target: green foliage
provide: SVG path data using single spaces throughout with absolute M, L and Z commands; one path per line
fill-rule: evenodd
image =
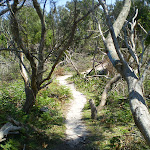
M 22 105 L 22 104 L 24 101 L 25 100 L 24 85 L 23 81 L 19 80 L 17 82 L 15 81 L 8 83 L 7 82 L 3 82 L 1 87 L 0 90 L 1 95 L 0 96 L 0 104 L 1 114 L 0 112 L 1 116 L 4 112 L 8 114 L 3 115 L 6 117 L 5 115 L 10 115 L 18 119 L 19 119 L 19 115 L 21 111 Z
M 8 136 L 6 141 L 3 142 L 0 146 L 2 149 L 7 150 L 14 150 L 23 149 L 24 144 L 26 144 L 25 148 L 27 149 L 34 150 L 38 148 L 39 149 L 44 149 L 44 147 L 48 147 L 51 148 L 51 146 L 59 142 L 60 142 L 61 139 L 65 137 L 64 130 L 65 130 L 64 123 L 64 118 L 62 114 L 61 108 L 66 101 L 71 97 L 70 92 L 67 88 L 59 86 L 57 82 L 53 82 L 48 88 L 41 90 L 37 96 L 37 102 L 32 109 L 29 115 L 25 114 L 22 110 L 22 106 L 25 100 L 24 85 L 23 81 L 21 80 L 15 80 L 9 83 L 5 82 L 3 82 L 1 87 L 0 90 L 0 119 L 0 127 L 7 123 L 7 117 L 10 116 L 14 118 L 16 120 L 24 124 L 24 128 L 21 130 L 19 135 L 10 135 Z M 47 107 L 49 111 L 45 112 L 40 112 L 40 108 L 42 108 L 43 107 Z
M 46 37 L 45 43 L 47 47 L 50 45 L 52 45 L 53 38 L 53 34 L 52 30 L 49 29 L 47 32 Z
M 107 102 L 104 108 L 98 115 L 98 119 L 96 120 L 92 120 L 91 117 L 91 112 L 88 102 L 84 108 L 83 119 L 85 121 L 89 131 L 93 134 L 92 135 L 88 137 L 90 142 L 91 143 L 86 144 L 87 149 L 93 148 L 94 149 L 131 149 L 135 150 L 148 149 L 148 147 L 144 139 L 138 129 L 135 127 L 130 108 L 128 98 L 127 100 L 126 95 L 123 95 L 119 87 L 114 86 L 115 89 L 108 93 Z M 69 80 L 71 80 L 75 83 L 77 88 L 87 95 L 88 98 L 93 98 L 98 106 L 98 102 L 99 103 L 101 96 L 102 93 L 107 81 L 107 79 L 101 77 L 99 78 L 86 79 L 81 76 L 81 77 L 75 75 Z M 121 84 L 124 89 L 126 85 Z
M 41 33 L 41 25 L 40 20 L 34 8 L 33 8 L 29 6 L 28 7 L 24 7 L 19 11 L 18 16 L 17 16 L 20 22 L 19 22 L 22 27 L 22 30 L 20 30 L 24 32 L 22 32 L 22 36 L 23 38 L 25 43 L 28 44 L 36 44 L 40 41 Z
M 115 136 L 117 137 L 113 137 L 110 141 L 111 146 L 110 144 L 111 149 L 112 148 L 115 148 L 119 146 L 119 148 L 121 144 L 120 141 L 121 143 L 120 138 L 122 137 L 119 136 Z
M 2 150 L 18 150 L 18 149 L 20 146 L 19 142 L 15 140 L 11 139 L 10 138 L 6 144 L 1 144 L 0 147 L 4 149 Z
M 101 96 L 102 93 L 105 86 L 106 82 L 107 81 L 105 77 L 97 78 L 83 78 L 83 75 L 79 76 L 75 75 L 73 76 L 72 76 L 70 80 L 74 82 L 74 83 L 77 87 L 79 89 L 85 93 L 87 94 L 85 95 L 89 95 L 89 98 L 91 98 L 95 100 L 96 104 L 98 104 L 100 100 Z
M 0 37 L 0 46 L 2 47 L 6 47 L 7 45 L 7 40 L 4 34 L 1 34 Z

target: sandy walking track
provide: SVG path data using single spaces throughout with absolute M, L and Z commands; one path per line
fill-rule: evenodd
M 73 147 L 77 145 L 80 142 L 85 139 L 85 137 L 87 134 L 85 126 L 81 119 L 82 117 L 82 108 L 83 110 L 85 103 L 86 105 L 86 100 L 85 96 L 81 93 L 75 90 L 74 84 L 71 84 L 67 83 L 66 79 L 69 77 L 73 76 L 71 75 L 66 75 L 64 76 L 57 77 L 57 79 L 61 85 L 64 85 L 71 90 L 73 97 L 73 98 L 70 103 L 70 105 L 68 109 L 68 111 L 66 115 L 66 138 L 68 142 L 69 145 Z

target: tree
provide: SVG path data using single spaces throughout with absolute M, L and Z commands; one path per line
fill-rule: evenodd
M 141 71 L 141 67 L 142 59 L 140 62 L 138 57 L 137 56 L 136 49 L 134 41 L 134 28 L 136 23 L 135 19 L 137 15 L 137 11 L 134 17 L 132 18 L 131 27 L 131 41 L 130 39 L 131 46 L 128 42 L 127 40 L 127 36 L 125 33 L 125 39 L 128 49 L 128 53 L 130 53 L 130 57 L 134 58 L 131 59 L 127 59 L 130 61 L 125 60 L 125 58 L 120 50 L 117 38 L 118 35 L 125 22 L 130 10 L 131 5 L 131 1 L 129 0 L 125 0 L 124 5 L 124 6 L 118 17 L 113 25 L 112 24 L 105 1 L 101 0 L 99 0 L 103 8 L 105 15 L 108 27 L 110 32 L 106 39 L 104 37 L 99 24 L 99 28 L 101 36 L 102 36 L 105 47 L 107 50 L 107 54 L 109 58 L 113 65 L 126 81 L 128 86 L 129 96 L 129 100 L 132 113 L 135 123 L 143 135 L 149 146 L 150 146 L 150 123 L 149 125 L 150 119 L 150 115 L 143 96 L 143 90 L 142 90 L 144 78 L 145 78 L 147 71 L 150 66 L 150 60 L 148 60 L 147 65 L 142 75 Z M 131 63 L 133 59 L 135 62 L 137 67 L 136 69 L 138 70 L 138 76 L 135 71 L 134 73 L 134 68 L 131 64 Z M 143 50 L 141 58 L 143 57 L 145 49 L 143 46 Z
M 88 10 L 84 15 L 79 16 L 77 7 L 77 0 L 74 0 L 73 3 L 72 11 L 65 11 L 71 16 L 71 20 L 70 20 L 62 19 L 62 25 L 64 20 L 68 22 L 66 22 L 68 25 L 66 29 L 60 33 L 58 37 L 51 43 L 50 39 L 55 37 L 54 33 L 59 31 L 56 25 L 56 29 L 51 28 L 47 26 L 45 19 L 46 15 L 45 11 L 45 7 L 43 7 L 43 11 L 40 7 L 40 5 L 37 0 L 32 0 L 32 4 L 28 6 L 25 5 L 25 1 L 22 2 L 17 0 L 7 1 L 3 1 L 1 2 L 6 5 L 0 5 L 3 9 L 1 10 L 0 15 L 2 15 L 9 11 L 10 31 L 12 38 L 11 44 L 7 47 L 1 47 L 1 50 L 14 51 L 18 57 L 20 61 L 21 74 L 24 81 L 25 86 L 26 100 L 23 109 L 28 114 L 36 100 L 37 93 L 43 88 L 50 84 L 53 80 L 51 78 L 55 68 L 64 52 L 67 50 L 72 43 L 79 23 L 87 17 L 93 10 L 93 9 Z M 44 66 L 49 58 L 53 54 L 51 53 L 55 53 L 54 61 L 50 70 L 49 70 L 47 76 Z M 96 9 L 100 4 L 98 3 L 92 8 Z M 31 12 L 35 18 L 29 17 Z M 45 1 L 43 6 L 45 6 L 47 1 Z M 26 16 L 26 11 L 28 11 Z M 33 21 L 36 17 L 37 19 Z M 67 29 L 67 34 L 65 33 Z

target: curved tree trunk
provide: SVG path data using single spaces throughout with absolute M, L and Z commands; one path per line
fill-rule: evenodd
M 107 97 L 107 93 L 111 90 L 113 84 L 117 82 L 121 77 L 121 76 L 122 75 L 118 74 L 112 78 L 106 85 L 104 91 L 103 91 L 100 104 L 97 106 L 97 110 L 100 111 L 102 110 L 106 102 Z
M 22 77 L 24 81 L 25 87 L 26 100 L 24 106 L 23 107 L 23 111 L 27 113 L 29 113 L 29 111 L 32 107 L 35 102 L 36 94 L 37 93 L 34 93 L 30 86 L 28 75 L 26 70 L 23 64 L 23 53 L 20 53 L 20 70 Z

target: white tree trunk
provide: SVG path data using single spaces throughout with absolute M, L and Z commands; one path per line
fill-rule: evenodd
M 130 106 L 135 123 L 141 132 L 148 144 L 150 147 L 150 114 L 147 106 L 143 97 L 142 86 L 138 81 L 137 79 L 130 77 L 130 80 L 129 78 L 127 82 L 128 84 L 129 92 L 129 96 Z
M 125 0 L 125 5 L 123 6 L 127 8 L 125 9 L 123 8 L 119 16 L 123 16 L 118 18 L 115 23 L 116 23 L 116 26 L 112 26 L 111 22 L 106 5 L 103 0 L 101 3 L 104 9 L 107 20 L 107 24 L 109 28 L 111 35 L 109 34 L 106 40 L 103 38 L 104 39 L 104 43 L 106 47 L 108 56 L 110 60 L 119 73 L 123 76 L 126 81 L 128 85 L 129 97 L 130 105 L 132 113 L 135 123 L 141 132 L 150 147 L 150 115 L 144 99 L 143 97 L 143 93 L 142 88 L 143 86 L 140 80 L 135 74 L 133 70 L 128 64 L 124 58 L 119 48 L 118 42 L 116 36 L 117 38 L 117 35 L 120 31 L 124 23 L 125 22 L 130 9 L 131 4 L 131 0 Z

